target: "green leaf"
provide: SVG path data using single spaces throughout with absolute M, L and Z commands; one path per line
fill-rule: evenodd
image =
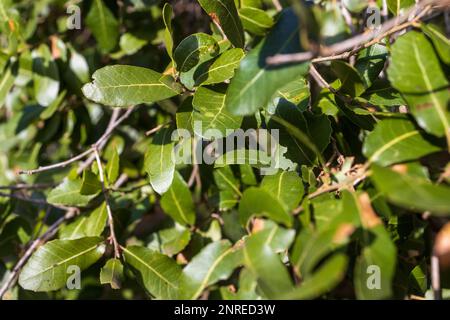
M 95 175 L 92 171 L 86 170 L 83 172 L 82 183 L 80 189 L 80 194 L 83 195 L 95 195 L 99 193 L 102 189 L 102 185 L 98 178 L 96 174 Z
M 317 231 L 307 227 L 301 230 L 297 236 L 291 255 L 291 260 L 295 272 L 304 279 L 313 276 L 314 270 L 318 263 L 329 254 L 339 249 L 348 244 L 349 238 L 355 229 L 361 225 L 359 209 L 354 197 L 349 191 L 342 191 L 342 199 L 318 200 L 314 205 L 314 218 L 316 222 Z
M 239 10 L 239 16 L 245 29 L 246 30 L 256 35 L 264 35 L 274 24 L 273 19 L 263 10 L 257 8 L 251 7 L 244 7 Z
M 191 95 L 184 100 L 178 108 L 175 117 L 176 115 L 176 125 L 177 129 L 183 129 L 187 130 L 192 133 L 193 131 L 192 124 L 193 108 L 192 104 L 193 98 Z
M 265 241 L 265 233 L 258 232 L 247 239 L 243 249 L 243 254 L 244 264 L 258 279 L 258 285 L 263 293 L 270 299 L 276 299 L 282 297 L 283 294 L 292 290 L 293 286 L 288 271 L 281 261 L 279 257 Z
M 406 9 L 410 7 L 415 4 L 415 0 L 387 0 L 387 4 L 388 8 L 393 14 L 398 16 L 402 12 Z
M 87 205 L 97 194 L 89 195 L 82 195 L 80 191 L 83 182 L 79 179 L 73 180 L 65 179 L 60 185 L 50 191 L 47 198 L 48 202 L 55 205 L 78 206 L 82 207 Z
M 377 189 L 385 195 L 389 201 L 397 205 L 408 209 L 417 212 L 429 211 L 434 214 L 439 215 L 446 215 L 450 214 L 450 188 L 445 186 L 435 185 L 424 179 L 410 175 L 398 173 L 392 170 L 375 165 L 372 165 L 372 172 L 371 179 L 374 183 Z
M 150 182 L 153 188 L 157 193 L 162 194 L 168 190 L 173 180 L 175 169 L 175 165 L 173 153 L 174 143 L 171 139 L 172 129 L 170 128 L 163 128 L 155 134 L 145 156 L 145 170 L 149 176 Z
M 100 272 L 100 284 L 109 284 L 112 289 L 120 289 L 123 278 L 123 266 L 120 260 L 114 258 L 108 260 Z
M 117 179 L 119 175 L 120 161 L 119 153 L 118 152 L 116 147 L 112 147 L 112 154 L 110 159 L 109 159 L 105 169 L 106 169 L 106 174 L 109 184 L 112 185 Z
M 421 28 L 426 35 L 430 38 L 440 57 L 445 64 L 450 64 L 450 41 L 445 35 L 445 31 L 437 24 L 430 23 L 428 24 L 421 24 Z
M 125 261 L 135 272 L 142 284 L 151 295 L 158 299 L 177 299 L 179 290 L 178 286 L 182 272 L 181 267 L 172 259 L 167 256 L 155 251 L 143 247 L 135 246 L 130 246 L 123 249 Z
M 342 254 L 335 254 L 314 272 L 312 276 L 302 282 L 300 286 L 282 296 L 285 299 L 299 299 L 297 300 L 313 299 L 319 297 L 325 293 L 328 292 L 338 285 L 342 280 L 344 278 L 348 263 L 348 259 L 346 255 Z
M 224 88 L 216 87 L 213 88 L 199 87 L 194 94 L 193 103 L 194 110 L 192 120 L 195 134 L 208 140 L 217 139 L 224 137 L 230 134 L 240 127 L 242 121 L 242 117 L 233 115 L 229 111 L 225 109 L 225 92 Z
M 396 248 L 393 243 L 388 232 L 385 229 L 383 225 L 379 225 L 365 230 L 364 241 L 364 247 L 361 255 L 356 261 L 354 273 L 354 283 L 357 298 L 365 300 L 372 299 L 386 299 L 392 297 L 392 281 L 394 276 L 396 261 Z
M 375 80 L 371 87 L 367 90 L 364 93 L 361 97 L 369 103 L 373 105 L 390 106 L 396 106 L 405 105 L 406 103 L 398 91 L 393 88 L 388 81 L 377 79 L 379 80 Z
M 58 67 L 56 63 L 53 59 L 49 49 L 45 44 L 41 44 L 37 49 L 32 52 L 33 64 L 33 80 L 35 97 L 38 103 L 43 106 L 48 106 L 57 98 L 60 86 Z
M 274 175 L 268 175 L 264 177 L 261 184 L 261 188 L 265 189 L 271 194 L 275 196 L 281 203 L 284 207 L 286 211 L 290 211 L 296 208 L 303 196 L 304 192 L 304 187 L 301 179 L 296 172 L 280 171 Z
M 239 48 L 235 48 L 226 51 L 219 56 L 211 65 L 206 71 L 196 77 L 196 83 L 197 85 L 201 84 L 204 85 L 220 83 L 225 81 L 233 77 L 235 73 L 235 69 L 239 66 L 239 63 L 245 55 L 243 50 Z
M 380 44 L 376 44 L 362 50 L 358 53 L 357 62 L 356 60 L 355 68 L 361 76 L 363 80 L 365 89 L 369 88 L 372 84 L 378 77 L 380 73 L 384 68 L 387 57 L 388 51 L 386 46 Z
M 341 81 L 340 91 L 349 95 L 355 97 L 359 96 L 365 91 L 366 87 L 363 77 L 356 68 L 347 63 L 342 61 L 337 60 L 331 62 L 332 69 Z
M 309 87 L 304 77 L 301 77 L 289 83 L 277 91 L 277 95 L 292 103 L 293 104 L 297 105 L 303 101 L 309 98 L 310 94 Z
M 172 256 L 184 250 L 189 243 L 191 239 L 191 234 L 190 230 L 181 226 L 177 224 L 174 227 L 166 229 L 161 230 L 155 233 L 152 233 L 150 237 L 151 240 L 147 246 L 150 249 L 156 250 L 161 252 L 169 256 Z
M 210 244 L 203 248 L 201 252 L 195 256 L 183 270 L 180 286 L 181 296 L 182 299 L 195 299 L 199 297 L 204 290 L 204 289 L 220 280 L 223 280 L 228 278 L 240 262 L 235 250 L 227 240 L 222 240 Z
M 281 227 L 276 223 L 270 220 L 262 220 L 258 223 L 263 223 L 263 229 L 255 233 L 262 233 L 258 235 L 259 239 L 266 244 L 269 245 L 272 250 L 277 253 L 282 253 L 289 249 L 295 237 L 295 229 L 288 229 Z
M 279 89 L 289 82 L 308 72 L 309 63 L 291 64 L 275 67 L 268 65 L 266 59 L 277 54 L 293 53 L 302 51 L 299 45 L 298 23 L 298 19 L 293 12 L 289 10 L 285 10 L 281 15 L 277 24 L 268 36 L 263 40 L 241 61 L 240 66 L 228 89 L 225 101 L 226 108 L 232 113 L 238 115 L 249 115 L 254 113 L 267 105 L 275 93 Z
M 265 189 L 256 187 L 250 187 L 244 191 L 239 206 L 239 214 L 240 220 L 243 225 L 247 224 L 249 219 L 253 216 L 264 216 L 276 221 L 284 224 L 289 227 L 292 226 L 293 218 L 278 199 L 276 195 Z
M 147 103 L 152 103 L 161 100 L 167 99 L 178 94 L 177 89 L 171 86 L 164 81 L 160 81 L 163 75 L 150 69 L 140 67 L 123 65 L 114 65 L 105 67 L 96 71 L 92 76 L 94 81 L 83 86 L 82 90 L 84 95 L 89 99 L 95 102 L 114 107 L 127 107 L 138 104 Z
M 216 168 L 213 172 L 214 180 L 219 190 L 220 201 L 219 204 L 219 211 L 227 210 L 233 208 L 237 203 L 240 196 L 242 196 L 240 189 L 239 181 L 236 179 L 230 166 L 226 166 L 221 168 Z
M 428 132 L 438 136 L 446 136 L 450 146 L 450 114 L 447 107 L 450 97 L 450 93 L 448 89 L 449 84 L 442 70 L 438 59 L 431 44 L 423 34 L 413 31 L 400 37 L 392 46 L 391 61 L 388 71 L 389 79 L 394 87 L 402 93 L 417 120 L 418 124 Z
M 102 239 L 97 237 L 88 237 L 74 240 L 53 240 L 38 249 L 32 256 L 22 270 L 19 277 L 19 283 L 21 287 L 27 290 L 38 291 L 50 291 L 59 289 L 65 286 L 68 279 L 73 273 L 69 267 L 75 266 L 83 270 L 99 260 L 105 250 L 105 246 Z
M 119 23 L 111 12 L 102 0 L 94 0 L 92 4 L 88 14 L 86 18 L 86 24 L 92 32 L 98 43 L 103 52 L 107 53 L 114 49 L 117 44 L 118 39 L 119 35 Z
M 87 215 L 80 216 L 73 222 L 69 224 L 61 229 L 59 234 L 61 239 L 65 239 L 69 240 L 81 238 L 86 237 L 91 237 L 100 236 L 103 232 L 106 225 L 107 220 L 108 216 L 107 215 L 106 202 L 102 202 L 104 203 L 98 207 Z
M 235 0 L 218 0 L 214 1 L 206 0 L 198 0 L 203 9 L 209 14 L 211 18 L 219 24 L 222 28 L 225 34 L 232 44 L 236 47 L 243 48 L 245 44 L 245 40 L 243 28 L 240 20 L 239 19 L 237 10 L 235 4 Z
M 165 27 L 164 34 L 164 41 L 167 53 L 168 53 L 173 62 L 173 41 L 172 34 L 173 30 L 171 20 L 172 20 L 173 12 L 172 6 L 168 3 L 166 3 L 163 8 L 163 12 L 162 14 Z
M 217 42 L 212 36 L 202 33 L 197 33 L 189 36 L 184 39 L 177 47 L 174 52 L 173 57 L 175 61 L 179 72 L 187 72 L 196 66 L 213 58 L 218 55 L 220 50 L 219 46 Z
M 10 67 L 7 67 L 6 70 L 2 70 L 2 75 L 0 81 L 0 107 L 2 107 L 8 94 L 13 86 L 14 85 L 15 77 L 12 72 Z
M 170 187 L 167 191 L 161 198 L 161 205 L 162 209 L 176 221 L 182 225 L 194 225 L 196 216 L 195 213 L 194 205 L 191 194 L 189 188 L 184 180 L 180 174 L 176 171 L 174 176 L 173 181 Z
M 376 124 L 375 130 L 368 134 L 364 142 L 363 149 L 363 154 L 368 158 L 370 162 L 374 162 L 383 166 L 387 166 L 391 164 L 417 159 L 431 153 L 441 150 L 427 141 L 409 119 L 395 118 L 382 120 Z
M 348 10 L 355 13 L 359 13 L 360 12 L 367 7 L 368 4 L 367 1 L 363 0 L 343 0 L 343 3 Z

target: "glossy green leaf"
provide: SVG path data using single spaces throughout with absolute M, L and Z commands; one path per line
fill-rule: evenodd
M 182 272 L 181 267 L 172 259 L 167 256 L 155 251 L 143 247 L 135 246 L 130 246 L 123 249 L 123 252 L 126 264 L 132 267 L 142 284 L 151 295 L 158 299 L 175 299 L 178 297 L 179 289 L 179 283 Z
M 196 33 L 185 38 L 176 48 L 174 52 L 173 57 L 176 63 L 177 70 L 180 72 L 187 72 L 199 64 L 207 61 L 213 58 L 219 54 L 219 45 L 215 39 L 211 36 L 203 33 Z
M 173 45 L 174 47 L 172 35 L 173 30 L 172 25 L 171 19 L 172 20 L 173 11 L 172 6 L 168 3 L 166 3 L 163 8 L 163 12 L 162 12 L 164 24 L 165 25 L 164 36 L 164 41 L 168 55 L 173 59 Z
M 236 69 L 244 56 L 244 51 L 239 48 L 235 48 L 226 51 L 219 56 L 211 65 L 207 70 L 196 77 L 196 83 L 204 85 L 220 83 L 225 81 L 233 77 Z
M 48 195 L 47 200 L 49 203 L 57 205 L 76 206 L 86 206 L 97 194 L 87 195 L 82 195 L 80 191 L 83 182 L 79 179 L 75 180 L 65 179 L 60 185 L 50 191 Z
M 424 32 L 431 40 L 434 46 L 440 57 L 446 64 L 450 64 L 450 40 L 445 36 L 445 32 L 439 25 L 430 23 L 431 24 L 422 24 L 421 27 Z
M 98 178 L 96 174 L 95 175 L 92 171 L 86 170 L 83 172 L 82 183 L 80 189 L 80 194 L 83 195 L 95 195 L 99 193 L 102 189 L 102 185 Z
M 355 64 L 355 68 L 362 77 L 364 84 L 365 89 L 369 88 L 372 84 L 378 77 L 380 73 L 384 68 L 387 57 L 388 50 L 387 50 L 386 46 L 380 44 L 376 44 L 362 50 L 358 53 L 357 60 Z
M 175 165 L 173 153 L 174 143 L 171 138 L 172 132 L 172 128 L 163 128 L 155 134 L 148 148 L 145 158 L 145 169 L 149 177 L 151 185 L 157 193 L 162 194 L 168 190 L 173 180 L 175 169 Z
M 265 176 L 261 183 L 261 187 L 277 198 L 282 204 L 284 206 L 286 211 L 290 211 L 296 208 L 302 198 L 304 193 L 304 189 L 302 181 L 300 177 L 294 172 L 283 171 L 279 171 L 276 175 L 269 175 Z
M 440 136 L 446 136 L 449 145 L 450 143 L 450 114 L 448 110 L 448 103 L 450 99 L 450 93 L 448 89 L 449 82 L 441 68 L 437 57 L 431 44 L 423 34 L 416 32 L 408 32 L 397 40 L 392 47 L 391 61 L 388 71 L 389 79 L 394 87 L 402 93 L 408 103 L 412 113 L 416 117 L 418 124 L 430 133 Z
M 415 1 L 413 0 L 387 0 L 387 5 L 389 9 L 393 14 L 398 16 L 402 12 L 406 9 L 410 7 L 415 4 Z
M 89 99 L 95 102 L 115 107 L 127 107 L 138 104 L 145 103 L 151 103 L 169 98 L 178 94 L 177 89 L 160 80 L 163 75 L 150 69 L 135 66 L 117 65 L 105 67 L 96 71 L 92 76 L 94 81 L 83 86 L 82 90 L 84 95 Z
M 273 220 L 284 224 L 288 227 L 292 225 L 293 218 L 287 211 L 276 195 L 266 189 L 254 187 L 250 187 L 244 191 L 239 206 L 239 217 L 242 224 L 246 225 L 252 216 L 264 216 Z
M 150 249 L 157 250 L 169 256 L 172 256 L 182 251 L 189 243 L 191 239 L 191 234 L 190 230 L 181 226 L 177 224 L 174 227 L 166 229 L 161 230 L 151 235 L 149 244 L 146 246 Z
M 13 87 L 15 78 L 11 70 L 11 68 L 5 68 L 7 69 L 2 71 L 2 75 L 0 79 L 0 106 L 3 106 L 3 104 L 5 100 L 7 95 L 11 89 Z
M 219 24 L 222 28 L 225 34 L 232 44 L 236 47 L 243 48 L 245 43 L 244 33 L 242 25 L 240 20 L 238 14 L 234 0 L 218 0 L 214 1 L 206 0 L 198 0 L 203 9 L 209 14 L 211 18 Z
M 357 259 L 354 272 L 354 282 L 357 299 L 386 299 L 392 297 L 392 282 L 394 275 L 396 263 L 396 249 L 388 233 L 382 224 L 377 226 L 365 230 L 363 238 L 365 243 L 360 257 Z
M 102 239 L 97 237 L 88 237 L 74 240 L 53 240 L 38 249 L 23 268 L 19 278 L 19 283 L 21 287 L 27 290 L 38 291 L 50 291 L 59 289 L 65 286 L 70 277 L 74 271 L 73 266 L 80 268 L 77 270 L 83 270 L 99 260 L 105 250 L 105 246 Z
M 184 180 L 181 175 L 177 172 L 175 172 L 172 183 L 169 189 L 165 192 L 161 198 L 161 206 L 164 211 L 169 215 L 177 222 L 183 225 L 195 225 L 195 214 L 194 205 L 191 194 L 189 188 Z
M 106 174 L 109 184 L 113 184 L 117 179 L 119 175 L 120 163 L 120 157 L 118 153 L 117 148 L 113 147 L 112 152 L 111 158 L 109 159 L 105 169 Z
M 74 221 L 70 223 L 61 229 L 59 235 L 61 239 L 65 239 L 69 240 L 81 238 L 86 237 L 91 237 L 100 236 L 103 232 L 105 228 L 108 216 L 105 201 L 104 203 L 98 207 L 88 214 L 77 217 Z
M 239 10 L 239 16 L 242 22 L 243 27 L 248 31 L 256 35 L 264 35 L 274 24 L 274 19 L 270 16 L 264 11 L 260 9 L 252 7 L 244 7 Z
M 240 190 L 240 185 L 238 180 L 234 176 L 233 172 L 229 166 L 214 169 L 213 173 L 215 181 L 219 190 L 219 195 L 220 199 L 219 206 L 219 210 L 227 210 L 233 208 L 238 202 L 239 197 L 243 195 Z
M 433 145 L 425 139 L 419 129 L 415 127 L 413 123 L 407 119 L 396 118 L 382 120 L 376 125 L 375 130 L 366 137 L 363 147 L 363 152 L 370 162 L 374 162 L 386 167 L 391 164 L 417 159 L 428 154 L 439 151 L 438 147 Z
M 266 236 L 262 233 L 256 233 L 246 240 L 243 250 L 243 256 L 244 264 L 257 278 L 258 285 L 263 293 L 270 299 L 274 299 L 282 297 L 285 293 L 290 291 L 293 287 L 290 277 L 286 268 L 281 261 L 279 256 L 274 252 L 270 246 L 263 241 Z
M 229 111 L 225 109 L 225 92 L 224 88 L 215 87 L 213 88 L 199 87 L 194 94 L 193 103 L 194 111 L 192 117 L 194 132 L 199 136 L 209 140 L 213 138 L 217 139 L 228 135 L 241 126 L 242 117 L 233 115 Z
M 292 11 L 285 10 L 281 15 L 276 25 L 270 34 L 263 40 L 242 60 L 234 78 L 233 78 L 227 91 L 225 102 L 226 108 L 232 113 L 238 115 L 249 115 L 266 106 L 276 91 L 295 78 L 307 73 L 309 63 L 291 64 L 275 67 L 268 65 L 266 59 L 277 54 L 298 52 L 302 52 L 298 39 L 298 19 Z

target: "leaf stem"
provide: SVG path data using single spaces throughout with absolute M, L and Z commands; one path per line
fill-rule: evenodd
M 93 148 L 96 161 L 98 166 L 100 181 L 102 186 L 102 190 L 105 200 L 108 216 L 108 222 L 110 230 L 110 237 L 113 244 L 115 258 L 120 258 L 120 250 L 118 242 L 115 234 L 114 225 L 114 221 L 112 212 L 109 200 L 109 195 L 108 190 L 105 186 L 104 172 L 99 153 L 97 148 L 95 147 Z

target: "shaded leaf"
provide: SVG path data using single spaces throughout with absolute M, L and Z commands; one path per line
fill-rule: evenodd
M 118 39 L 119 35 L 119 23 L 111 12 L 102 0 L 93 0 L 91 7 L 88 14 L 86 18 L 86 24 L 92 32 L 96 39 L 101 49 L 106 53 L 111 51 L 117 44 Z
M 240 262 L 235 252 L 235 250 L 227 240 L 221 240 L 223 241 L 214 242 L 203 248 L 201 252 L 192 259 L 188 265 L 184 268 L 180 286 L 181 296 L 184 299 L 195 299 L 200 296 L 204 289 L 210 285 L 220 280 L 223 280 L 228 278 Z
M 120 260 L 114 258 L 107 261 L 106 264 L 102 268 L 100 272 L 100 284 L 109 284 L 112 289 L 120 289 L 122 281 L 123 275 L 123 266 Z
M 399 173 L 387 168 L 383 168 L 373 164 L 371 178 L 378 190 L 384 194 L 390 202 L 417 212 L 430 211 L 434 214 L 439 215 L 448 215 L 450 212 L 450 188 L 445 186 L 435 185 L 424 179 L 403 173 Z

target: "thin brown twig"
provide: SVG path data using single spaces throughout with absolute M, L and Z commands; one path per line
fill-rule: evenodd
M 1 192 L 0 193 L 0 197 L 4 197 L 24 201 L 35 204 L 39 205 L 48 206 L 54 207 L 59 209 L 66 210 L 70 208 L 61 205 L 57 205 L 49 203 L 46 201 L 42 199 L 35 199 L 26 197 L 21 195 L 15 194 L 9 194 Z
M 66 166 L 82 159 L 91 154 L 95 148 L 102 149 L 112 133 L 131 113 L 135 108 L 131 107 L 118 119 L 113 124 L 109 125 L 105 132 L 97 141 L 91 148 L 67 160 L 54 164 L 47 166 L 42 166 L 36 169 L 30 170 L 20 170 L 18 174 L 26 174 L 30 175 L 54 169 L 66 167 Z M 79 167 L 78 173 L 82 172 L 86 168 L 92 163 L 95 158 L 94 156 L 91 161 L 91 157 Z
M 16 282 L 19 272 L 37 248 L 53 237 L 61 224 L 75 216 L 79 212 L 79 208 L 70 208 L 52 205 L 53 206 L 66 210 L 66 214 L 50 226 L 44 234 L 33 241 L 28 247 L 26 251 L 16 264 L 5 282 L 0 289 L 0 299 L 2 299 L 4 295 Z M 92 147 L 81 154 L 82 155 L 86 155 L 97 150 L 102 148 L 114 129 L 128 117 L 135 108 L 131 107 L 116 121 L 110 121 L 107 129 L 101 137 Z M 79 159 L 84 158 L 79 155 L 75 157 L 63 162 L 63 166 L 75 162 L 74 158 Z M 59 167 L 62 165 L 59 163 L 54 165 L 43 167 L 40 170 L 44 171 Z M 20 200 L 30 200 L 30 199 L 21 197 L 16 195 L 7 195 L 5 196 L 17 198 L 20 197 Z M 38 200 L 40 204 L 50 205 L 52 204 Z M 108 203 L 107 204 L 109 218 L 111 216 L 111 212 Z M 119 180 L 115 185 L 115 187 L 120 188 Z M 86 163 L 79 165 L 79 169 L 83 167 Z M 126 182 L 126 179 L 121 179 L 120 183 Z M 35 170 L 30 170 L 31 174 L 36 173 Z M 110 232 L 114 232 L 114 228 L 112 228 Z M 118 111 L 112 114 L 118 114 Z M 100 165 L 99 168 L 103 168 Z M 118 244 L 114 247 L 118 247 Z
M 314 58 L 314 52 L 304 52 L 288 54 L 279 54 L 267 58 L 267 64 L 276 65 L 295 62 L 302 62 L 310 60 L 314 63 L 342 59 L 346 59 L 363 49 L 371 46 L 381 41 L 385 38 L 397 32 L 416 24 L 418 20 L 422 18 L 432 9 L 431 5 L 437 5 L 432 8 L 440 8 L 446 6 L 441 2 L 450 3 L 450 0 L 428 0 L 421 3 L 419 7 L 420 11 L 414 15 L 412 20 L 408 21 L 411 14 L 418 8 L 413 8 L 401 16 L 393 18 L 382 24 L 380 28 L 371 32 L 360 34 L 331 46 L 322 48 L 321 52 L 324 56 Z
M 163 124 L 161 124 L 149 130 L 144 134 L 147 136 L 149 136 L 155 133 L 161 129 L 162 128 L 171 123 L 171 121 L 170 121 L 168 122 L 167 122 Z
M 109 200 L 109 194 L 107 189 L 105 186 L 105 181 L 103 168 L 98 150 L 97 148 L 94 148 L 94 154 L 97 162 L 99 174 L 100 181 L 102 186 L 102 190 L 105 200 L 106 207 L 108 215 L 108 221 L 110 232 L 110 238 L 113 244 L 115 258 L 120 258 L 120 251 L 118 242 L 115 234 L 114 225 L 114 220 Z
M 53 183 L 39 183 L 31 185 L 27 184 L 21 184 L 6 186 L 0 186 L 0 191 L 1 189 L 6 190 L 28 190 L 45 189 L 54 187 L 56 185 Z

